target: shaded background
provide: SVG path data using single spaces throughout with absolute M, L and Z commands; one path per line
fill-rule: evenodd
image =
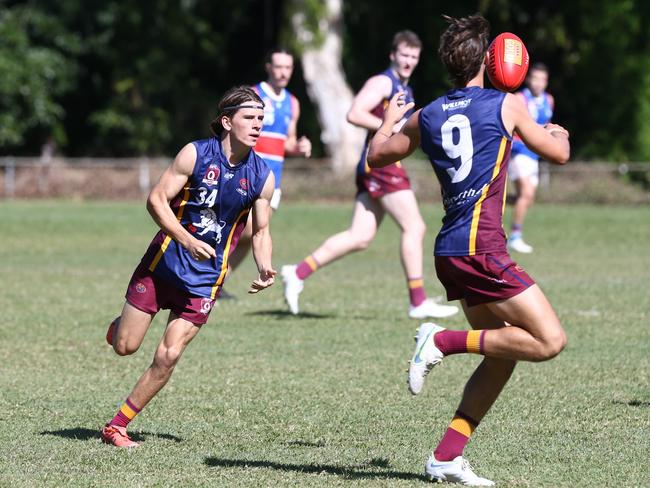
M 64 0 L 3 1 L 0 8 L 0 149 L 1 155 L 37 155 L 49 137 L 53 137 L 60 154 L 67 156 L 150 156 L 174 154 L 185 142 L 207 135 L 216 102 L 226 89 L 236 84 L 252 84 L 264 78 L 263 57 L 270 46 L 292 37 L 289 15 L 303 9 L 317 15 L 323 4 L 318 0 L 147 0 L 136 2 Z M 650 15 L 650 3 L 639 0 L 516 1 L 495 0 L 444 2 L 439 1 L 383 2 L 357 0 L 344 2 L 344 41 L 343 66 L 351 88 L 357 91 L 368 76 L 385 68 L 393 32 L 406 28 L 416 31 L 424 42 L 423 56 L 412 80 L 417 99 L 423 104 L 450 86 L 436 54 L 439 35 L 444 28 L 441 13 L 457 16 L 480 12 L 491 22 L 493 34 L 506 30 L 519 34 L 528 46 L 532 61 L 544 61 L 552 72 L 549 90 L 557 99 L 556 121 L 571 129 L 574 159 L 591 160 L 637 161 L 650 160 Z M 290 87 L 304 105 L 299 130 L 315 141 L 315 156 L 323 155 L 318 120 L 307 96 L 299 61 Z

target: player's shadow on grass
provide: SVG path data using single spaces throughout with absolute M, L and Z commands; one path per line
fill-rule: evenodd
M 95 438 L 100 439 L 99 429 L 92 429 L 77 427 L 78 428 L 63 429 L 51 431 L 46 431 L 40 432 L 40 435 L 51 435 L 64 438 L 84 441 Z M 134 431 L 129 433 L 129 435 L 134 441 L 139 442 L 143 441 L 148 437 L 155 437 L 179 443 L 184 439 L 170 434 L 160 433 L 156 433 L 141 431 Z
M 615 400 L 611 403 L 622 405 L 632 406 L 635 407 L 650 407 L 650 401 L 646 401 L 638 400 L 634 399 L 636 400 L 625 401 Z
M 295 318 L 299 319 L 302 318 L 325 319 L 334 318 L 338 315 L 332 314 L 324 314 L 305 312 L 301 312 L 297 315 L 293 315 L 290 311 L 282 309 L 277 309 L 273 310 L 265 310 L 250 312 L 245 313 L 245 315 L 252 316 L 274 316 L 280 318 Z
M 329 464 L 308 464 L 284 463 L 260 460 L 221 459 L 214 457 L 207 457 L 203 463 L 210 467 L 239 468 L 265 468 L 283 471 L 290 471 L 299 473 L 316 474 L 330 474 L 340 476 L 347 479 L 370 479 L 381 478 L 395 479 L 428 481 L 425 476 L 413 473 L 397 471 L 386 469 L 390 467 L 389 461 L 385 459 L 373 459 L 360 465 L 344 466 Z M 375 470 L 378 468 L 382 468 L 382 470 Z

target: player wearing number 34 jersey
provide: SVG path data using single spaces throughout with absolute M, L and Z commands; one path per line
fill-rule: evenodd
M 440 38 L 439 54 L 454 84 L 454 88 L 408 118 L 400 132 L 391 136 L 395 124 L 413 105 L 400 103 L 400 93 L 391 99 L 380 128 L 371 141 L 367 162 L 372 167 L 382 167 L 413 152 L 420 145 L 429 158 L 441 186 L 445 215 L 435 246 L 436 272 L 451 301 L 459 298 L 472 331 L 448 330 L 431 323 L 421 324 L 416 337 L 416 346 L 409 368 L 408 382 L 411 393 L 420 394 L 427 373 L 446 357 L 454 354 L 471 353 L 482 355 L 483 360 L 466 384 L 460 404 L 446 432 L 425 465 L 425 471 L 429 478 L 472 486 L 492 486 L 494 482 L 476 475 L 462 455 L 465 445 L 502 390 L 519 360 L 545 361 L 560 353 L 566 343 L 566 335 L 554 311 L 543 293 L 526 272 L 508 257 L 502 222 L 506 178 L 512 135 L 516 131 L 528 146 L 550 161 L 562 164 L 569 158 L 568 131 L 556 124 L 538 125 L 515 96 L 483 87 L 485 66 L 490 61 L 488 55 L 489 24 L 481 15 L 458 19 L 446 17 L 450 25 Z

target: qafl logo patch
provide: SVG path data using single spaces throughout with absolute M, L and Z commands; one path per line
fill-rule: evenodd
M 217 185 L 220 173 L 220 169 L 217 165 L 211 164 L 205 174 L 204 178 L 203 178 L 202 182 L 210 186 Z
M 207 315 L 210 311 L 212 307 L 214 301 L 208 298 L 202 298 L 201 300 L 200 313 L 204 315 Z
M 135 287 L 135 289 L 138 293 L 142 294 L 146 292 L 147 290 L 146 286 L 143 283 L 139 282 L 138 282 Z

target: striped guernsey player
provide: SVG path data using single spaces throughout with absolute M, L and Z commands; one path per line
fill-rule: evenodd
M 394 95 L 384 116 L 383 124 L 371 142 L 368 158 L 370 166 L 381 167 L 410 154 L 419 146 L 428 156 L 442 188 L 445 214 L 435 245 L 436 270 L 450 300 L 460 300 L 472 331 L 448 330 L 431 323 L 421 324 L 416 337 L 416 347 L 409 367 L 408 382 L 411 393 L 418 394 L 430 369 L 451 354 L 471 353 L 483 355 L 482 361 L 467 383 L 459 406 L 448 429 L 425 465 L 426 473 L 430 478 L 476 486 L 492 486 L 493 482 L 475 475 L 462 455 L 469 437 L 495 401 L 508 380 L 518 360 L 541 361 L 551 359 L 562 351 L 566 342 L 566 335 L 553 309 L 541 290 L 524 270 L 508 257 L 502 221 L 507 170 L 512 134 L 516 131 L 528 146 L 550 161 L 562 164 L 569 158 L 570 150 L 567 130 L 555 124 L 538 125 L 515 95 L 483 88 L 489 29 L 489 23 L 480 15 L 459 19 L 445 18 L 450 24 L 440 39 L 439 54 L 455 87 L 422 109 L 411 115 L 399 133 L 391 136 L 395 126 L 412 105 L 399 105 L 400 94 Z
M 126 426 L 167 383 L 183 351 L 207 320 L 227 272 L 229 254 L 236 245 L 251 210 L 253 229 L 252 248 L 260 276 L 252 282 L 249 292 L 255 293 L 273 284 L 275 273 L 271 264 L 272 247 L 269 226 L 269 208 L 274 186 L 274 177 L 265 163 L 253 150 L 261 132 L 264 114 L 264 102 L 250 87 L 236 87 L 227 92 L 218 103 L 218 115 L 210 125 L 215 137 L 190 143 L 181 149 L 170 167 L 166 169 L 148 197 L 147 208 L 160 228 L 134 273 L 128 286 L 121 315 L 111 323 L 105 338 L 119 356 L 128 355 L 138 350 L 155 315 L 161 309 L 170 309 L 167 325 L 150 366 L 140 378 L 120 409 L 101 431 L 102 441 L 120 447 L 134 447 L 139 445 L 128 437 Z
M 256 153 L 262 157 L 273 173 L 275 178 L 275 186 L 271 206 L 271 210 L 278 210 L 281 198 L 281 181 L 284 164 L 285 156 L 310 158 L 312 148 L 310 140 L 305 136 L 297 137 L 297 126 L 300 115 L 300 105 L 296 97 L 289 92 L 286 88 L 292 76 L 294 65 L 293 56 L 285 48 L 273 48 L 267 54 L 265 68 L 267 75 L 267 80 L 256 84 L 253 88 L 265 103 L 264 124 L 255 149 Z M 250 222 L 246 227 L 241 237 L 241 244 L 230 258 L 231 271 L 238 267 L 248 253 L 252 230 Z
M 356 96 L 348 113 L 348 122 L 368 130 L 368 136 L 358 164 L 356 177 L 357 191 L 350 228 L 331 236 L 297 265 L 288 265 L 281 268 L 284 285 L 285 299 L 292 313 L 297 314 L 299 310 L 299 294 L 303 291 L 304 281 L 317 270 L 334 261 L 353 252 L 365 249 L 374 238 L 385 214 L 389 214 L 401 230 L 400 256 L 407 283 L 410 304 L 408 313 L 411 318 L 444 317 L 455 314 L 458 310 L 456 306 L 441 305 L 427 298 L 423 282 L 423 240 L 425 233 L 425 225 L 419 211 L 416 199 L 406 172 L 397 158 L 389 165 L 380 169 L 372 169 L 366 164 L 367 143 L 382 123 L 382 114 L 392 95 L 399 91 L 404 91 L 409 101 L 414 97 L 408 82 L 418 63 L 422 44 L 418 36 L 410 31 L 402 31 L 395 34 L 392 44 L 389 68 L 367 80 L 361 90 Z

